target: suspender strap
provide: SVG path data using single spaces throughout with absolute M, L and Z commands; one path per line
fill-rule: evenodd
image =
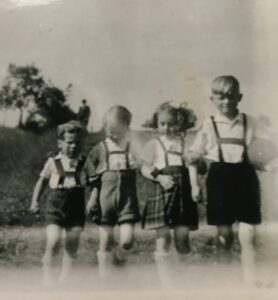
M 243 147 L 245 143 L 244 139 L 234 138 L 219 138 L 220 143 L 223 144 L 230 144 L 243 145 Z
M 107 170 L 110 170 L 109 156 L 109 152 L 107 143 L 104 139 L 103 143 L 105 150 L 105 157 L 106 155 L 105 159 L 106 159 Z
M 182 166 L 184 166 L 183 154 L 184 152 L 184 143 L 182 137 L 181 140 L 181 147 L 182 151 L 181 152 L 172 150 L 167 150 L 165 146 L 161 140 L 161 139 L 158 138 L 157 140 L 158 140 L 163 150 L 165 159 L 165 163 L 166 167 L 170 165 L 169 164 L 168 154 L 172 154 L 175 155 L 180 156 L 182 161 Z
M 247 119 L 246 114 L 243 113 L 242 116 L 243 114 L 243 127 L 244 133 L 243 137 L 244 141 L 243 147 L 244 145 L 243 160 L 245 162 L 249 162 L 248 154 L 247 149 L 246 139 L 247 137 Z
M 224 162 L 224 159 L 222 150 L 220 141 L 220 137 L 219 133 L 215 120 L 213 116 L 211 116 L 211 119 L 215 133 L 218 146 L 218 150 L 219 160 L 220 162 Z
M 125 154 L 126 164 L 126 168 L 129 169 L 130 169 L 129 154 L 130 146 L 130 142 L 128 142 L 126 146 Z
M 75 174 L 76 184 L 80 186 L 81 185 L 80 178 L 81 173 L 85 163 L 85 157 L 81 157 L 83 158 L 80 161 L 79 159 L 78 165 L 77 165 Z
M 243 139 L 231 138 L 221 138 L 215 121 L 213 116 L 211 116 L 211 118 L 213 126 L 217 140 L 219 154 L 219 158 L 220 162 L 224 162 L 223 153 L 221 146 L 222 142 L 224 144 L 232 144 L 243 145 L 244 149 L 243 154 L 243 160 L 244 162 L 248 162 L 249 161 L 248 157 L 246 140 L 247 134 L 247 119 L 246 114 L 242 113 L 243 119 Z
M 167 168 L 169 166 L 169 162 L 167 152 L 167 150 L 165 146 L 162 142 L 160 138 L 157 139 L 163 150 L 165 159 L 165 164 Z
M 185 164 L 183 156 L 184 156 L 185 146 L 184 140 L 181 136 L 181 158 L 183 167 L 185 167 Z
M 126 165 L 126 169 L 130 169 L 129 151 L 130 149 L 130 142 L 127 143 L 125 151 L 117 150 L 113 151 L 109 151 L 108 146 L 106 141 L 103 142 L 105 148 L 106 156 L 107 171 L 108 170 L 110 170 L 110 163 L 109 159 L 110 155 L 118 155 L 116 154 L 124 155 L 125 157 Z
M 54 163 L 56 168 L 59 175 L 58 187 L 59 186 L 63 186 L 64 181 L 65 177 L 65 172 L 62 164 L 60 159 L 54 159 Z

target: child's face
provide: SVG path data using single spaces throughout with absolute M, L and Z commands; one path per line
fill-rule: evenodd
M 81 137 L 74 133 L 70 133 L 66 132 L 64 135 L 64 139 L 62 140 L 58 140 L 58 145 L 63 155 L 68 157 L 71 158 L 77 158 L 81 152 L 82 150 L 83 141 L 82 137 Z
M 158 114 L 158 130 L 161 135 L 164 135 L 168 137 L 168 138 L 172 138 L 176 136 L 176 123 L 177 121 L 175 117 L 171 114 L 170 115 L 167 111 L 163 111 Z
M 228 117 L 236 115 L 238 105 L 241 100 L 242 96 L 243 95 L 237 92 L 239 91 L 233 91 L 232 89 L 226 93 L 224 92 L 213 92 L 211 97 L 210 98 L 218 110 L 219 112 Z
M 106 137 L 110 138 L 113 141 L 117 143 L 118 142 L 122 140 L 126 135 L 129 129 L 129 127 L 125 124 L 120 123 L 116 122 L 109 122 L 105 125 L 105 129 Z

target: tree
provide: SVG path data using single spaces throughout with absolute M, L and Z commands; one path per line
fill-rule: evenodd
M 14 64 L 10 64 L 8 67 L 8 74 L 4 79 L 3 84 L 0 90 L 0 107 L 5 108 L 18 109 L 20 112 L 18 127 L 28 129 L 42 126 L 40 122 L 37 121 L 39 115 L 43 121 L 43 127 L 52 127 L 75 117 L 75 113 L 71 110 L 67 104 L 67 97 L 69 94 L 72 86 L 70 83 L 64 91 L 59 88 L 54 86 L 50 81 L 46 81 L 41 74 L 40 70 L 35 65 L 18 66 Z M 24 123 L 23 119 L 23 112 L 27 112 L 27 117 Z

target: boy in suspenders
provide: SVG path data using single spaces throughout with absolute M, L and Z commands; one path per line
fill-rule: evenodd
M 85 171 L 89 180 L 93 187 L 90 199 L 87 204 L 87 212 L 92 216 L 93 220 L 99 227 L 99 236 L 100 240 L 99 249 L 97 253 L 100 279 L 105 280 L 109 274 L 111 267 L 112 260 L 118 264 L 122 264 L 127 260 L 128 252 L 132 248 L 134 240 L 134 227 L 136 222 L 140 219 L 136 187 L 136 175 L 137 163 L 135 149 L 133 141 L 131 141 L 129 133 L 129 128 L 132 118 L 132 114 L 125 107 L 116 105 L 110 108 L 104 116 L 104 127 L 106 135 L 106 139 L 95 146 L 89 154 L 86 162 Z M 114 242 L 114 226 L 119 225 L 119 242 L 116 248 Z
M 247 150 L 249 145 L 255 138 L 255 133 L 256 125 L 251 117 L 239 112 L 237 107 L 242 97 L 238 80 L 232 76 L 220 76 L 215 79 L 212 84 L 212 94 L 210 99 L 217 109 L 216 115 L 205 120 L 203 127 L 198 134 L 191 149 L 193 153 L 186 158 L 190 164 L 203 155 L 209 163 L 209 168 L 207 180 L 207 220 L 208 224 L 217 226 L 217 237 L 218 255 L 229 255 L 233 240 L 232 224 L 237 221 L 239 225 L 239 239 L 241 247 L 241 259 L 242 263 L 244 280 L 248 284 L 254 283 L 255 269 L 255 248 L 254 244 L 256 232 L 256 225 L 261 223 L 260 198 L 259 182 L 254 168 L 249 162 Z
M 53 260 L 58 251 L 63 230 L 65 230 L 65 244 L 60 281 L 65 281 L 71 273 L 73 263 L 77 255 L 79 240 L 85 221 L 85 196 L 84 194 L 85 188 L 81 181 L 81 173 L 86 159 L 81 154 L 83 143 L 86 136 L 86 130 L 78 121 L 72 121 L 65 124 L 58 126 L 57 133 L 58 145 L 60 152 L 48 159 L 42 171 L 34 189 L 30 211 L 36 214 L 39 210 L 39 201 L 47 185 L 49 186 L 48 199 L 47 199 L 45 215 L 47 225 L 46 230 L 47 240 L 45 253 L 42 260 L 44 277 L 44 284 L 48 286 L 54 284 L 55 280 L 53 277 Z

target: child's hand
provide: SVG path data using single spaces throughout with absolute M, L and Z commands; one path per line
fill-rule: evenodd
M 163 189 L 167 190 L 171 189 L 174 185 L 175 183 L 172 177 L 173 176 L 165 175 L 159 175 L 157 178 L 157 180 L 163 188 Z
M 94 203 L 91 199 L 90 202 L 89 200 L 86 206 L 86 215 L 89 216 L 93 209 Z
M 194 202 L 199 202 L 201 199 L 201 190 L 199 185 L 198 184 L 194 184 L 191 189 L 192 198 Z
M 39 212 L 39 207 L 38 203 L 32 203 L 29 209 L 29 212 L 32 214 L 38 214 Z
M 277 171 L 278 169 L 278 158 L 276 158 L 274 159 L 267 164 L 265 165 L 264 170 L 268 172 L 270 172 Z
M 198 162 L 198 161 L 200 158 L 200 154 L 192 152 L 188 152 L 184 154 L 183 157 L 187 165 L 188 163 L 188 165 L 191 164 Z

